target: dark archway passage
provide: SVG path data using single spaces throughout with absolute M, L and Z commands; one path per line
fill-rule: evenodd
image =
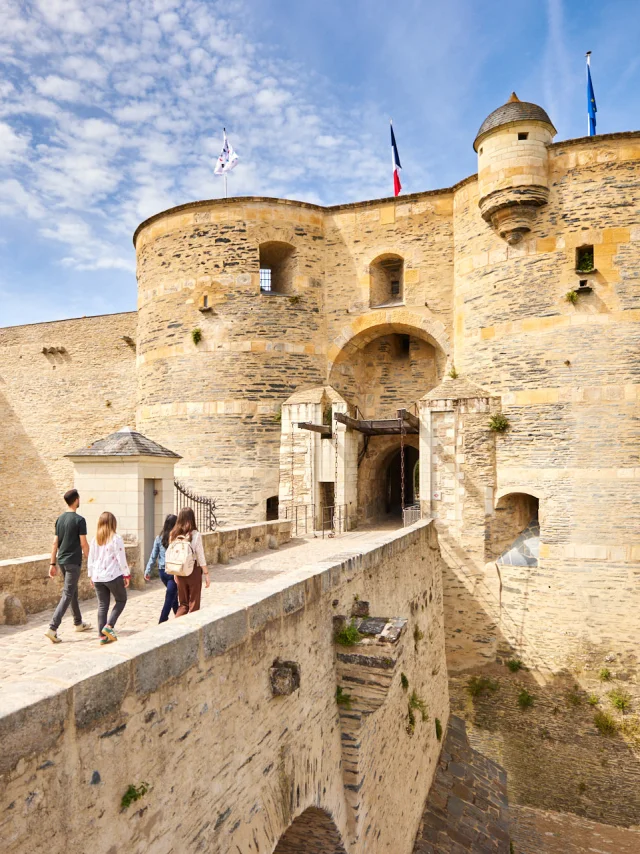
M 399 448 L 389 462 L 386 473 L 386 498 L 385 509 L 387 514 L 400 516 L 402 511 L 402 503 L 401 499 L 402 491 L 402 455 Z M 405 445 L 404 450 L 404 507 L 410 506 L 415 503 L 416 498 L 414 492 L 414 470 L 419 458 L 419 453 L 416 448 Z
M 294 820 L 292 824 L 281 838 L 273 854 L 346 854 L 339 832 L 330 815 L 323 810 L 311 807 Z

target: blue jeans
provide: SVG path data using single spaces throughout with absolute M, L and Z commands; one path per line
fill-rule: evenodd
M 176 613 L 178 606 L 178 595 L 177 584 L 174 576 L 165 572 L 164 570 L 159 570 L 159 576 L 166 588 L 165 601 L 160 616 L 159 623 L 167 621 L 171 610 Z

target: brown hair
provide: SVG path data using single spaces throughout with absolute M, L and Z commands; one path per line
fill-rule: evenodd
M 179 511 L 175 525 L 172 530 L 169 539 L 171 543 L 179 536 L 189 536 L 193 531 L 197 529 L 196 521 L 194 512 L 191 507 L 183 507 Z
M 79 498 L 79 494 L 76 488 L 72 488 L 74 489 L 69 490 L 65 493 L 63 497 L 67 505 L 70 506 Z
M 116 517 L 109 511 L 105 511 L 100 516 L 98 520 L 96 538 L 97 544 L 100 546 L 106 545 L 113 537 L 116 533 L 117 523 Z

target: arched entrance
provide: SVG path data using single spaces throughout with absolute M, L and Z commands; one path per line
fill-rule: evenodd
M 308 809 L 295 819 L 292 824 L 281 838 L 274 850 L 274 854 L 346 854 L 339 832 L 330 815 L 323 810 L 313 807 Z
M 401 478 L 400 455 L 401 442 L 399 436 L 374 436 L 369 441 L 358 471 L 358 524 L 386 519 L 401 518 Z M 415 468 L 419 461 L 418 435 L 406 435 L 404 439 L 405 451 L 405 507 L 413 503 L 417 498 L 414 482 Z

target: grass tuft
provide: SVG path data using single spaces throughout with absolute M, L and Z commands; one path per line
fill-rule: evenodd
M 519 692 L 517 701 L 519 706 L 523 711 L 533 706 L 534 702 L 534 697 L 525 689 L 523 689 Z
M 507 431 L 510 426 L 510 423 L 507 417 L 503 413 L 498 413 L 491 416 L 488 423 L 489 430 L 493 432 L 502 433 Z
M 404 692 L 408 691 L 409 683 L 408 678 L 404 672 L 402 672 L 401 675 L 401 685 Z
M 442 727 L 441 721 L 437 718 L 435 718 L 435 724 L 436 736 L 438 741 L 441 741 L 443 732 Z
M 487 677 L 477 677 L 475 676 L 470 678 L 467 684 L 467 692 L 473 697 L 477 697 L 488 692 L 495 692 L 498 688 L 498 682 Z
M 506 665 L 510 671 L 514 673 L 520 671 L 523 667 L 523 662 L 519 659 L 511 659 L 506 662 Z
M 573 289 L 568 291 L 565 295 L 565 300 L 569 303 L 574 305 L 577 303 L 579 295 L 576 290 Z
M 608 667 L 603 667 L 599 672 L 599 677 L 600 681 L 610 681 L 612 676 L 611 672 Z
M 348 710 L 351 709 L 352 696 L 344 692 L 343 688 L 341 686 L 337 686 L 336 691 L 336 702 L 338 706 L 341 706 Z
M 411 694 L 409 701 L 409 710 L 416 710 L 420 712 L 423 723 L 428 720 L 428 715 L 426 703 L 418 696 L 415 690 Z
M 356 626 L 355 619 L 352 619 L 351 622 L 335 633 L 334 639 L 337 644 L 344 646 L 352 646 L 358 643 L 363 638 Z
M 143 782 L 137 787 L 132 784 L 129 785 L 126 790 L 121 799 L 121 810 L 125 810 L 133 803 L 141 799 L 149 790 L 149 783 Z
M 616 688 L 607 693 L 611 703 L 616 709 L 624 713 L 630 710 L 631 706 L 631 696 L 624 690 Z
M 200 328 L 194 328 L 191 333 L 192 341 L 197 346 L 202 339 L 202 332 Z
M 619 729 L 616 721 L 609 713 L 602 711 L 598 711 L 594 716 L 594 724 L 600 733 L 601 735 L 609 737 L 615 735 Z

